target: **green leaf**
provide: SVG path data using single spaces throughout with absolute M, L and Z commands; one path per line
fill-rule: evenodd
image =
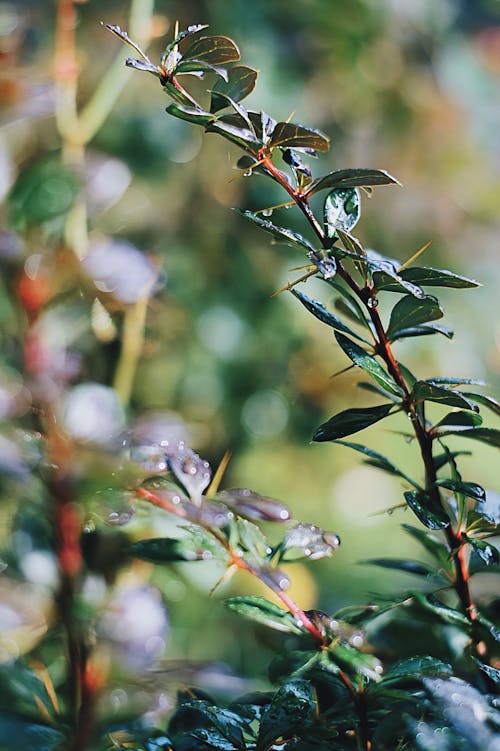
M 185 107 L 188 109 L 195 108 L 195 102 L 185 93 L 172 84 L 169 80 L 165 79 L 161 79 L 163 89 L 172 99 L 183 107 Z M 168 112 L 168 108 L 166 111 Z
M 304 635 L 304 631 L 296 622 L 292 614 L 260 596 L 248 595 L 250 596 L 240 596 L 227 599 L 224 604 L 230 609 L 249 619 L 265 625 L 269 627 L 282 632 Z
M 478 412 L 479 408 L 476 404 L 467 398 L 460 392 L 451 389 L 445 386 L 440 386 L 434 383 L 427 381 L 417 381 L 414 385 L 412 391 L 412 395 L 416 402 L 430 401 L 445 405 Z
M 396 383 L 392 377 L 388 374 L 383 366 L 372 356 L 361 347 L 341 333 L 336 332 L 335 337 L 339 345 L 352 362 L 370 375 L 378 384 L 391 393 L 397 396 L 405 396 L 402 390 Z
M 382 666 L 379 660 L 373 655 L 361 652 L 346 642 L 342 641 L 331 646 L 328 651 L 329 658 L 342 670 L 347 670 L 352 674 L 359 676 L 363 676 L 374 681 L 381 681 Z
M 371 331 L 371 325 L 369 321 L 366 317 L 362 307 L 354 295 L 340 282 L 335 279 L 327 279 L 326 282 L 342 295 L 342 299 L 335 300 L 335 307 L 353 321 L 362 325 Z
M 500 631 L 495 624 L 494 624 L 481 613 L 478 609 L 476 612 L 476 619 L 496 642 L 500 642 Z
M 66 746 L 64 735 L 55 728 L 36 722 L 30 717 L 5 711 L 0 713 L 0 750 L 5 751 L 10 751 L 14 748 L 19 749 L 36 749 L 36 751 L 58 751 Z
M 463 392 L 464 396 L 471 399 L 476 402 L 488 408 L 497 415 L 500 415 L 500 404 L 497 400 L 490 396 L 476 393 L 468 392 Z
M 495 546 L 484 541 L 464 534 L 464 536 L 477 554 L 486 565 L 498 565 L 500 562 L 500 552 Z
M 471 657 L 481 670 L 497 685 L 500 686 L 500 670 L 483 663 L 475 657 Z
M 200 548 L 195 544 L 195 540 L 185 539 L 155 538 L 136 542 L 130 545 L 129 550 L 130 554 L 138 558 L 155 563 L 166 563 L 176 561 L 193 561 L 206 560 L 213 557 L 211 552 Z
M 414 601 L 425 610 L 430 612 L 439 617 L 443 622 L 459 626 L 470 627 L 470 621 L 464 614 L 459 611 L 445 605 L 432 594 L 424 594 L 420 592 L 412 592 L 412 596 Z
M 239 65 L 231 68 L 228 72 L 228 80 L 219 79 L 213 88 L 211 94 L 210 112 L 214 113 L 228 106 L 226 96 L 235 102 L 239 102 L 251 93 L 254 88 L 258 74 L 256 70 L 246 66 Z
M 441 563 L 441 567 L 444 566 L 446 570 L 451 571 L 452 569 L 452 565 L 448 549 L 446 545 L 429 532 L 420 528 L 417 528 L 407 524 L 402 524 L 403 529 L 421 544 L 428 553 Z
M 256 751 L 265 751 L 273 746 L 279 738 L 289 738 L 295 735 L 301 736 L 306 727 L 312 722 L 316 704 L 315 693 L 311 684 L 306 680 L 299 678 L 294 678 L 282 685 L 275 695 L 270 705 L 266 707 L 262 715 L 256 747 Z
M 227 80 L 228 74 L 224 68 L 212 64 L 203 60 L 191 59 L 193 60 L 181 60 L 176 67 L 175 71 L 176 75 L 192 73 L 197 75 L 199 78 L 203 78 L 205 73 L 213 73 L 220 77 L 223 80 Z
M 364 462 L 369 465 L 378 468 L 387 472 L 390 474 L 401 477 L 406 480 L 415 487 L 418 488 L 418 484 L 395 466 L 391 461 L 381 454 L 363 445 L 342 440 L 338 440 L 337 443 L 343 445 L 361 453 L 368 457 Z
M 185 121 L 200 125 L 205 125 L 213 121 L 213 116 L 203 110 L 195 108 L 191 106 L 189 107 L 177 104 L 171 104 L 166 108 L 166 112 L 169 114 Z
M 161 57 L 161 65 L 164 66 L 168 57 L 170 52 L 178 45 L 180 41 L 187 37 L 195 34 L 208 27 L 208 25 L 204 24 L 200 24 L 196 25 L 191 25 L 186 29 L 178 33 L 175 37 L 167 46 Z
M 272 148 L 277 147 L 283 148 L 310 149 L 317 151 L 327 151 L 330 146 L 329 138 L 319 130 L 308 128 L 297 124 L 285 122 L 277 122 L 267 146 Z
M 399 181 L 384 170 L 365 168 L 355 168 L 353 169 L 347 169 L 337 170 L 315 180 L 308 188 L 305 192 L 306 195 L 311 195 L 317 192 L 328 188 L 343 189 L 389 184 L 395 184 L 400 185 Z
M 399 272 L 403 279 L 421 286 L 433 286 L 455 288 L 472 288 L 482 286 L 476 281 L 454 273 L 450 271 L 425 267 L 410 267 L 403 269 Z
M 389 326 L 387 330 L 387 336 L 391 341 L 400 337 L 405 329 L 412 328 L 426 322 L 438 319 L 443 316 L 443 311 L 436 298 L 429 296 L 419 299 L 411 295 L 406 295 L 399 300 L 394 307 L 391 314 Z
M 368 344 L 367 340 L 355 333 L 340 319 L 332 313 L 327 310 L 322 304 L 310 298 L 295 288 L 294 287 L 291 291 L 294 296 L 301 302 L 308 311 L 312 313 L 315 317 L 335 330 L 347 333 Z
M 438 435 L 441 437 L 448 435 L 455 435 L 479 441 L 500 449 L 500 430 L 489 428 L 479 427 L 477 428 L 461 428 L 450 429 L 442 431 L 438 431 Z
M 466 451 L 458 451 L 452 452 L 447 450 L 445 453 L 438 455 L 434 457 L 434 465 L 437 472 L 443 467 L 450 463 L 452 463 L 455 457 L 462 456 L 470 456 L 472 452 Z
M 410 560 L 398 559 L 374 558 L 360 561 L 361 564 L 372 565 L 393 570 L 396 570 L 415 575 L 420 576 L 428 577 L 436 574 L 436 571 L 430 566 L 420 562 Z
M 67 214 L 73 205 L 80 190 L 80 183 L 77 177 L 70 168 L 54 160 L 42 160 L 28 167 L 19 174 L 8 196 L 9 209 L 11 221 L 14 228 L 21 230 L 30 226 L 43 224 Z
M 373 407 L 348 409 L 339 413 L 323 424 L 316 430 L 313 436 L 313 441 L 319 442 L 335 440 L 339 438 L 343 438 L 347 436 L 362 430 L 387 417 L 394 405 L 395 404 L 391 403 Z
M 247 128 L 243 127 L 239 127 L 230 123 L 229 116 L 220 118 L 207 124 L 205 129 L 207 133 L 217 133 L 221 135 L 231 142 L 244 149 L 248 148 L 257 150 L 259 145 L 255 140 L 255 134 Z
M 226 751 L 233 751 L 237 749 L 247 749 L 243 736 L 242 728 L 248 729 L 248 724 L 241 716 L 231 710 L 216 706 L 205 700 L 197 699 L 190 699 L 182 702 L 170 722 L 169 731 L 174 737 L 183 738 L 189 734 L 203 741 L 203 749 L 205 745 Z
M 428 500 L 425 494 L 415 491 L 407 491 L 403 494 L 409 507 L 426 527 L 433 530 L 442 529 L 449 526 L 450 521 L 447 515 L 439 509 L 430 509 L 428 506 Z
M 435 428 L 454 426 L 459 427 L 474 427 L 482 424 L 483 420 L 481 416 L 477 413 L 466 412 L 459 410 L 450 412 L 435 425 Z M 464 393 L 465 397 L 473 395 L 468 395 Z
M 225 36 L 207 36 L 196 39 L 186 52 L 182 56 L 182 60 L 201 60 L 214 65 L 240 60 L 240 53 L 238 48 L 234 41 Z
M 236 522 L 239 538 L 239 542 L 242 548 L 257 558 L 265 558 L 272 550 L 260 528 L 251 522 L 244 519 L 238 519 Z
M 394 404 L 400 405 L 401 399 L 390 393 L 385 389 L 372 382 L 362 381 L 358 381 L 356 386 L 361 389 L 369 392 L 374 393 L 385 398 L 390 398 Z
M 422 676 L 448 676 L 452 674 L 452 667 L 438 659 L 430 656 L 417 656 L 408 658 L 399 661 L 386 671 L 380 683 L 370 687 L 371 693 L 383 693 L 385 688 L 391 685 L 402 683 L 413 683 L 420 680 Z
M 436 485 L 449 489 L 456 493 L 462 494 L 477 501 L 484 501 L 486 497 L 485 489 L 475 483 L 465 482 L 452 479 L 445 479 L 437 482 Z
M 449 339 L 452 339 L 454 335 L 454 331 L 448 327 L 436 324 L 425 324 L 399 330 L 397 338 L 399 339 L 419 337 L 417 336 L 433 335 L 437 333 L 444 335 Z
M 327 237 L 332 238 L 337 236 L 337 228 L 348 234 L 359 220 L 361 211 L 359 191 L 355 188 L 344 190 L 336 190 L 329 193 L 325 200 L 324 207 L 324 224 Z
M 237 208 L 235 210 L 239 212 L 243 216 L 271 234 L 276 238 L 292 246 L 314 252 L 314 247 L 303 237 L 299 234 L 287 228 L 280 227 L 252 212 L 247 210 L 241 210 Z

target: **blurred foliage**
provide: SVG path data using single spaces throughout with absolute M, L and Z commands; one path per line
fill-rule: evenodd
M 55 130 L 52 61 L 55 2 L 0 2 L 1 109 L 0 156 L 0 198 L 11 197 L 2 209 L 0 254 L 5 270 L 0 283 L 1 360 L 0 373 L 2 529 L 14 535 L 2 544 L 15 575 L 31 582 L 31 606 L 23 616 L 22 653 L 31 649 L 27 631 L 34 622 L 43 631 L 51 619 L 46 593 L 51 584 L 51 531 L 41 513 L 44 489 L 27 471 L 41 460 L 37 429 L 27 415 L 28 396 L 20 375 L 23 370 L 15 289 L 28 311 L 45 303 L 49 282 L 60 290 L 39 325 L 54 332 L 49 356 L 58 373 L 78 373 L 65 414 L 78 402 L 80 380 L 111 387 L 119 360 L 121 327 L 127 300 L 116 303 L 109 319 L 98 317 L 123 269 L 118 252 L 114 279 L 101 279 L 94 268 L 78 282 L 97 301 L 90 316 L 73 285 L 77 271 L 74 257 L 59 246 L 64 229 L 58 218 L 71 207 L 80 184 L 87 181 L 93 252 L 98 253 L 103 236 L 113 236 L 118 247 L 142 249 L 134 279 L 153 278 L 158 290 L 149 303 L 145 343 L 126 416 L 107 391 L 99 391 L 97 423 L 109 418 L 109 436 L 147 410 L 176 412 L 185 422 L 191 443 L 216 467 L 227 448 L 233 453 L 226 480 L 237 487 L 258 486 L 258 491 L 287 501 L 297 519 L 305 517 L 340 533 L 343 543 L 334 561 L 317 563 L 313 581 L 306 562 L 293 565 L 295 599 L 328 612 L 409 586 L 411 575 L 353 564 L 372 558 L 407 555 L 409 543 L 399 532 L 407 513 L 380 513 L 400 503 L 400 481 L 381 474 L 339 447 L 308 445 L 314 429 L 332 413 L 361 403 L 353 372 L 330 378 L 345 366 L 345 357 L 331 345 L 332 333 L 316 323 L 290 295 L 270 296 L 289 281 L 302 257 L 289 247 L 271 247 L 266 237 L 229 208 L 239 205 L 253 210 L 282 201 L 272 182 L 245 179 L 235 169 L 236 149 L 164 114 L 155 82 L 139 75 L 130 78 L 117 106 L 89 146 L 83 176 L 59 166 L 60 146 Z M 448 321 L 457 332 L 451 343 L 428 337 L 399 344 L 398 354 L 424 377 L 451 372 L 500 384 L 500 324 L 494 315 L 499 275 L 496 259 L 500 192 L 499 108 L 500 92 L 500 7 L 493 1 L 400 2 L 367 0 L 243 2 L 173 0 L 159 5 L 153 23 L 157 37 L 199 21 L 237 40 L 246 63 L 260 69 L 258 92 L 248 99 L 279 117 L 319 128 L 332 137 L 332 151 L 319 158 L 323 173 L 348 166 L 384 167 L 406 187 L 377 192 L 364 204 L 359 233 L 364 244 L 402 262 L 430 240 L 424 261 L 470 275 L 486 285 L 480 291 L 441 294 Z M 194 572 L 187 562 L 168 569 L 135 562 L 125 583 L 139 587 L 150 579 L 164 592 L 170 620 L 169 659 L 222 660 L 248 676 L 262 676 L 275 636 L 257 626 L 254 633 L 206 602 L 217 575 L 208 565 Z M 117 45 L 98 22 L 126 24 L 124 2 L 113 0 L 100 4 L 92 0 L 77 7 L 82 102 L 87 99 L 114 58 Z M 103 487 L 110 513 L 126 513 L 127 504 L 103 450 L 103 456 L 80 455 L 77 500 L 90 516 L 103 514 Z M 97 574 L 105 569 L 120 580 L 121 537 L 94 531 L 90 523 L 87 556 Z M 379 431 L 377 448 L 417 474 L 419 458 L 392 433 Z M 464 460 L 469 472 L 489 487 L 498 482 L 492 448 Z M 135 519 L 132 536 L 151 527 L 168 537 L 172 524 L 154 511 L 149 519 Z M 262 594 L 243 573 L 220 591 L 226 594 Z M 478 591 L 495 609 L 493 574 L 479 579 Z M 378 638 L 389 655 L 397 636 L 397 622 Z M 430 654 L 440 641 L 436 634 L 415 635 Z M 128 699 L 115 691 L 108 700 L 113 709 L 127 708 Z M 17 209 L 21 202 L 27 230 L 21 240 Z M 426 690 L 437 702 L 440 686 L 436 677 Z M 449 633 L 446 650 L 457 652 L 457 633 Z M 300 232 L 302 219 L 287 211 L 290 226 Z M 9 629 L 1 651 L 18 647 Z M 61 741 L 44 728 L 46 749 Z M 22 442 L 10 421 L 17 417 L 25 434 Z M 47 659 L 58 651 L 51 640 L 43 647 Z M 68 346 L 76 362 L 57 359 Z M 193 640 L 193 631 L 202 623 L 203 637 Z M 154 41 L 151 54 L 155 60 L 162 41 Z M 215 675 L 215 688 L 232 684 Z M 191 673 L 186 682 L 210 680 Z M 96 431 L 90 414 L 85 430 Z M 25 570 L 15 569 L 22 555 Z M 411 623 L 403 623 L 407 641 Z M 314 298 L 314 281 L 306 292 Z

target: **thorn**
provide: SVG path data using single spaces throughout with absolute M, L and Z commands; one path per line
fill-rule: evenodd
M 414 261 L 432 244 L 432 240 L 424 245 L 414 254 L 399 267 L 398 273 L 408 267 Z
M 208 488 L 205 494 L 207 498 L 208 497 L 213 497 L 217 491 L 219 487 L 223 477 L 231 458 L 231 453 L 228 449 L 224 454 L 220 462 Z

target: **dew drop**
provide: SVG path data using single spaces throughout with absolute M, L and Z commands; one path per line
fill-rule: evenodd
M 378 305 L 378 299 L 375 297 L 371 298 L 369 298 L 367 302 L 367 306 L 371 309 L 375 309 Z
M 261 211 L 262 216 L 267 217 L 271 217 L 273 213 L 273 209 L 271 208 L 266 208 Z
M 245 177 L 250 177 L 252 175 L 252 171 L 253 170 L 249 169 L 245 171 L 244 170 L 243 175 Z

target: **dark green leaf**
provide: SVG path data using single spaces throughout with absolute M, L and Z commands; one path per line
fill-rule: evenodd
M 391 314 L 389 326 L 387 330 L 387 335 L 390 340 L 398 339 L 401 335 L 400 332 L 427 322 L 441 318 L 443 315 L 443 311 L 435 297 L 430 296 L 420 299 L 412 295 L 406 295 L 399 300 L 394 307 Z
M 217 742 L 221 745 L 214 745 L 217 749 L 221 748 L 227 751 L 231 749 L 245 749 L 246 747 L 243 736 L 242 727 L 247 728 L 247 723 L 236 713 L 228 709 L 213 705 L 205 700 L 191 699 L 182 702 L 171 721 L 169 731 L 172 735 L 181 737 L 188 733 L 192 733 L 210 747 Z
M 171 104 L 166 109 L 167 113 L 178 118 L 195 124 L 204 125 L 214 120 L 213 116 L 203 110 L 176 104 Z
M 339 229 L 348 234 L 359 220 L 361 211 L 359 191 L 355 188 L 344 190 L 336 190 L 329 193 L 325 200 L 324 207 L 324 224 L 327 237 L 332 238 L 337 236 L 336 230 Z
M 467 392 L 463 392 L 464 396 L 471 399 L 476 402 L 488 408 L 496 414 L 500 416 L 500 404 L 497 400 L 490 396 L 476 393 Z
M 29 226 L 43 224 L 67 213 L 72 207 L 80 189 L 79 180 L 70 168 L 57 161 L 45 161 L 38 162 L 22 171 L 15 182 L 8 196 L 10 214 L 13 226 L 17 229 L 21 230 Z
M 432 594 L 426 595 L 420 592 L 413 592 L 412 596 L 415 602 L 425 610 L 431 612 L 440 618 L 444 622 L 459 626 L 470 627 L 470 621 L 464 614 L 459 611 L 445 605 Z
M 483 671 L 496 685 L 500 686 L 500 670 L 483 663 L 479 660 L 473 657 L 474 662 L 478 665 L 479 669 Z
M 456 493 L 462 494 L 477 501 L 484 501 L 486 497 L 485 489 L 475 483 L 466 482 L 450 479 L 445 479 L 437 482 L 438 486 L 446 488 Z
M 64 735 L 54 728 L 34 721 L 32 718 L 9 712 L 0 712 L 0 750 L 5 751 L 13 751 L 13 749 L 20 749 L 42 751 L 58 751 L 66 746 Z
M 191 73 L 196 75 L 202 79 L 205 73 L 213 73 L 220 77 L 224 81 L 226 81 L 228 77 L 227 71 L 223 68 L 212 64 L 203 60 L 190 59 L 192 60 L 181 60 L 176 67 L 176 74 L 184 74 Z
M 399 272 L 404 279 L 421 286 L 432 286 L 456 288 L 472 288 L 481 286 L 480 283 L 466 277 L 459 275 L 447 270 L 436 269 L 427 267 L 411 267 L 403 269 Z
M 438 539 L 431 533 L 420 528 L 416 528 L 407 524 L 403 524 L 402 526 L 408 534 L 409 534 L 415 539 L 437 560 L 448 570 L 451 570 L 452 566 L 448 549 L 446 545 L 442 541 Z
M 161 79 L 163 89 L 172 99 L 183 107 L 189 108 L 195 108 L 196 102 L 192 99 L 184 91 L 180 90 L 175 86 L 167 79 Z
M 476 404 L 464 396 L 461 392 L 427 381 L 417 381 L 414 385 L 412 391 L 413 398 L 418 402 L 425 401 L 430 401 L 445 405 L 478 412 L 479 410 Z
M 428 577 L 436 574 L 436 571 L 432 567 L 420 562 L 398 559 L 375 558 L 361 561 L 364 564 L 377 566 L 393 570 L 398 570 L 403 572 L 420 576 Z
M 371 327 L 370 323 L 366 317 L 362 307 L 354 295 L 340 282 L 335 279 L 328 279 L 326 282 L 342 295 L 342 299 L 336 300 L 334 306 L 349 318 L 355 322 L 360 324 L 367 328 L 371 331 Z
M 205 129 L 207 133 L 218 133 L 233 143 L 243 148 L 258 148 L 259 144 L 255 142 L 255 134 L 247 128 L 243 127 L 238 127 L 229 122 L 229 118 L 219 118 L 215 121 L 213 121 L 207 125 Z
M 193 540 L 187 539 L 154 538 L 136 542 L 130 545 L 129 550 L 130 554 L 135 557 L 155 563 L 164 563 L 176 561 L 192 561 L 205 560 L 213 557 L 209 551 L 198 549 Z
M 382 666 L 379 660 L 373 655 L 361 652 L 346 642 L 342 641 L 331 646 L 328 651 L 328 655 L 331 661 L 337 665 L 342 670 L 347 670 L 357 676 L 363 676 L 372 680 L 377 681 L 381 680 Z
M 335 337 L 339 345 L 352 362 L 370 375 L 378 384 L 391 393 L 397 396 L 404 396 L 403 391 L 380 363 L 360 346 L 341 333 L 336 332 Z
M 218 80 L 212 90 L 211 97 L 210 111 L 213 113 L 228 106 L 227 97 L 236 102 L 243 100 L 254 89 L 258 73 L 256 70 L 243 65 L 239 65 L 231 68 L 228 72 L 228 78 L 227 82 L 222 79 Z
M 304 631 L 296 622 L 292 614 L 262 597 L 250 595 L 250 596 L 233 597 L 225 601 L 225 605 L 230 609 L 250 619 L 263 624 L 278 631 L 303 635 Z
M 285 122 L 278 122 L 273 131 L 268 145 L 272 148 L 276 147 L 302 149 L 311 149 L 317 151 L 328 151 L 330 144 L 329 138 L 318 130 L 307 128 L 301 125 Z
M 419 519 L 427 528 L 435 530 L 444 528 L 449 526 L 450 521 L 447 515 L 442 511 L 438 509 L 430 509 L 428 500 L 425 494 L 414 491 L 405 491 L 404 496 L 407 504 Z
M 182 60 L 202 60 L 215 65 L 239 60 L 240 56 L 239 50 L 235 43 L 229 38 L 224 36 L 209 36 L 196 39 L 186 52 L 182 56 Z
M 277 655 L 270 664 L 268 672 L 270 680 L 274 683 L 280 682 L 286 678 L 305 677 L 310 670 L 316 666 L 319 660 L 320 653 L 316 650 L 287 650 L 285 653 Z
M 166 62 L 170 52 L 178 45 L 180 41 L 187 37 L 195 34 L 208 27 L 207 25 L 197 24 L 199 25 L 190 25 L 187 29 L 182 31 L 177 34 L 173 40 L 169 43 L 161 57 L 161 65 L 164 66 Z
M 354 332 L 340 319 L 332 313 L 327 310 L 322 304 L 310 298 L 295 288 L 290 291 L 304 306 L 308 310 L 319 320 L 323 322 L 335 330 L 347 333 L 357 338 L 362 341 L 367 343 L 366 340 Z
M 477 610 L 476 613 L 476 619 L 481 625 L 489 634 L 496 642 L 500 642 L 500 631 L 496 625 L 492 623 L 489 619 L 484 616 L 481 611 Z
M 466 412 L 459 410 L 450 412 L 435 425 L 435 428 L 439 428 L 452 426 L 461 427 L 474 427 L 482 424 L 483 420 L 481 416 L 478 413 Z M 471 396 L 464 393 L 464 397 Z
M 314 252 L 314 247 L 303 237 L 299 234 L 287 228 L 279 227 L 275 225 L 269 220 L 265 219 L 250 211 L 246 210 L 235 209 L 246 218 L 271 234 L 276 238 L 290 245 Z
M 477 554 L 486 565 L 496 565 L 500 563 L 500 554 L 497 548 L 491 544 L 487 543 L 483 540 L 464 535 L 467 540 Z
M 477 427 L 479 428 L 464 428 L 462 429 L 458 428 L 441 431 L 438 431 L 439 436 L 443 437 L 447 435 L 455 435 L 479 441 L 488 444 L 497 448 L 500 448 L 500 430 L 489 428 Z
M 357 168 L 353 169 L 347 169 L 337 170 L 317 179 L 310 185 L 305 193 L 311 195 L 317 192 L 328 188 L 345 189 L 356 187 L 364 187 L 377 185 L 392 184 L 400 185 L 399 181 L 383 170 L 364 168 Z
M 388 472 L 390 474 L 405 478 L 413 487 L 418 487 L 418 484 L 416 483 L 404 473 L 395 466 L 391 461 L 381 454 L 363 445 L 342 440 L 338 440 L 337 443 L 346 446 L 363 454 L 369 458 L 365 460 L 365 463 Z
M 362 430 L 367 427 L 385 418 L 395 405 L 391 403 L 373 407 L 361 408 L 354 408 L 342 411 L 320 426 L 315 432 L 312 439 L 317 442 L 334 440 L 345 437 Z
M 315 693 L 310 683 L 304 679 L 294 678 L 283 684 L 275 695 L 271 703 L 263 712 L 255 751 L 267 751 L 278 739 L 283 738 L 287 739 L 296 734 L 300 735 L 308 725 L 312 722 L 316 704 Z
M 450 665 L 430 656 L 416 656 L 401 660 L 387 670 L 382 679 L 382 682 L 373 686 L 371 690 L 376 693 L 383 693 L 385 688 L 389 685 L 401 683 L 413 683 L 421 679 L 422 676 L 448 676 L 452 674 L 452 669 Z
M 396 338 L 400 339 L 407 338 L 411 338 L 420 336 L 431 335 L 438 333 L 443 335 L 450 339 L 452 339 L 454 335 L 454 331 L 448 327 L 436 324 L 425 324 L 423 325 L 400 329 Z

